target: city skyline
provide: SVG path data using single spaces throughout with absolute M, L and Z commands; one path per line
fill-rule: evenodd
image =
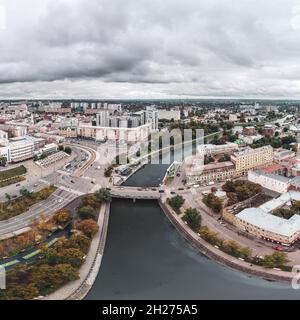
M 300 65 L 298 55 L 299 48 L 300 8 L 297 1 L 244 1 L 237 3 L 230 1 L 163 1 L 121 1 L 93 0 L 88 2 L 81 0 L 40 1 L 0 0 L 0 40 L 3 45 L 0 55 L 0 98 L 74 99 L 137 99 L 204 98 L 299 99 L 300 80 L 298 74 Z

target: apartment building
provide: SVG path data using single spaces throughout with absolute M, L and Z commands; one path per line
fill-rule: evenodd
M 251 149 L 250 147 L 244 149 L 240 151 L 235 152 L 231 157 L 231 161 L 235 164 L 236 170 L 237 175 L 243 175 L 247 174 L 249 170 L 254 170 L 263 168 L 272 164 L 273 156 L 273 148 L 270 146 L 265 146 L 260 148 L 255 149 Z
M 104 140 L 121 141 L 136 142 L 145 140 L 151 132 L 152 130 L 151 124 L 147 124 L 140 126 L 132 128 L 122 127 L 104 127 L 94 126 L 86 124 L 80 124 L 74 131 L 68 129 L 60 131 L 66 133 L 65 137 L 70 137 L 67 135 L 71 135 L 74 137 L 80 137 L 89 138 L 97 140 Z

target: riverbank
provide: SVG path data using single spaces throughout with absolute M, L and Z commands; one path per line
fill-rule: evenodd
M 295 275 L 291 272 L 287 272 L 278 270 L 271 269 L 267 269 L 263 267 L 252 265 L 244 261 L 242 261 L 223 252 L 213 246 L 204 240 L 200 237 L 185 224 L 182 220 L 171 208 L 171 207 L 159 200 L 159 204 L 161 208 L 175 228 L 195 247 L 203 254 L 209 258 L 221 264 L 235 269 L 242 272 L 262 278 L 267 280 L 285 282 L 291 282 Z
M 93 285 L 100 269 L 101 264 L 105 246 L 109 216 L 110 204 L 103 204 L 101 207 L 98 220 L 99 231 L 92 240 L 90 248 L 85 260 L 79 271 L 81 278 L 68 284 L 51 294 L 43 298 L 43 300 L 82 300 L 87 294 Z

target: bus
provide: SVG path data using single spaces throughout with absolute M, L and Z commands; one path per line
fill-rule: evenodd
M 64 169 L 69 169 L 71 167 L 71 163 L 69 163 L 65 165 Z

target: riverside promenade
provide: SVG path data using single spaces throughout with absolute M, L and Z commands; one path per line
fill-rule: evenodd
M 43 300 L 82 300 L 86 296 L 93 285 L 100 269 L 101 264 L 105 246 L 108 225 L 110 208 L 110 204 L 103 204 L 101 207 L 98 220 L 99 232 L 95 235 L 93 239 L 88 253 L 84 262 L 79 271 L 80 275 L 80 279 L 69 283 L 57 290 L 51 294 L 43 298 Z
M 238 259 L 227 254 L 223 252 L 207 242 L 203 239 L 196 233 L 189 228 L 183 221 L 172 209 L 168 204 L 159 200 L 159 204 L 162 209 L 170 221 L 179 232 L 196 248 L 203 254 L 209 258 L 222 264 L 233 268 L 242 272 L 266 279 L 267 280 L 286 282 L 291 282 L 296 273 L 282 271 L 280 270 L 268 269 L 260 266 L 254 265 Z

